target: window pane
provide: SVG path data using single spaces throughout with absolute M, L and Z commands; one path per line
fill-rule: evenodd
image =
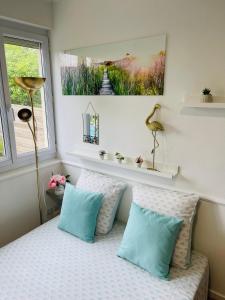
M 0 116 L 0 160 L 4 159 L 5 155 L 4 143 L 3 132 L 2 128 L 1 115 Z
M 42 77 L 42 67 L 40 45 L 37 43 L 27 43 L 26 41 L 6 38 L 4 43 L 5 49 L 6 61 L 8 77 L 9 89 L 12 106 L 14 112 L 15 120 L 14 124 L 17 153 L 18 155 L 30 152 L 34 150 L 32 136 L 27 124 L 19 120 L 17 116 L 18 111 L 22 108 L 30 108 L 30 100 L 26 92 L 16 85 L 14 81 L 15 77 L 23 76 Z M 33 98 L 34 102 L 34 107 L 37 129 L 37 140 L 39 149 L 48 148 L 48 143 L 46 121 L 44 94 L 43 89 L 36 92 Z

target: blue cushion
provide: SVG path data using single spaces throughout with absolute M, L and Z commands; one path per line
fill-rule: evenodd
M 170 263 L 174 249 L 177 237 L 181 228 L 183 220 L 173 217 L 162 215 L 147 209 L 142 208 L 135 203 L 132 204 L 128 221 L 123 237 L 122 242 L 118 251 L 117 255 L 139 266 L 154 275 L 160 278 L 167 278 L 168 276 Z
M 76 236 L 85 241 L 90 242 L 94 242 L 94 236 L 96 225 L 97 217 L 102 203 L 103 195 L 104 194 L 89 192 L 76 188 L 72 185 L 67 182 L 64 194 L 63 200 L 58 228 L 59 228 Z

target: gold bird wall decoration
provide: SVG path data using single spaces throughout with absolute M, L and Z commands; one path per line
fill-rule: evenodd
M 160 122 L 156 121 L 151 121 L 151 120 L 154 115 L 156 111 L 157 110 L 161 108 L 161 106 L 160 104 L 156 104 L 153 109 L 149 116 L 147 118 L 145 122 L 146 125 L 148 129 L 152 132 L 154 144 L 154 147 L 151 152 L 153 155 L 153 161 L 152 168 L 149 168 L 149 169 L 157 171 L 157 170 L 155 167 L 155 154 L 156 150 L 159 146 L 159 144 L 157 140 L 157 132 L 160 131 L 164 131 L 164 127 L 163 126 Z

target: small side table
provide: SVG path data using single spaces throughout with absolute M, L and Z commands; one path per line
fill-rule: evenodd
M 53 189 L 47 189 L 45 193 L 45 200 L 46 210 L 45 221 L 48 221 L 53 218 L 59 214 L 60 214 L 61 206 L 62 206 L 63 194 L 61 195 L 56 195 Z

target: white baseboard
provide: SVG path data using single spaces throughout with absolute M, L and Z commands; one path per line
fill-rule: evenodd
M 225 300 L 225 295 L 224 295 L 220 293 L 210 289 L 209 291 L 209 295 L 210 299 L 212 298 L 214 300 Z

